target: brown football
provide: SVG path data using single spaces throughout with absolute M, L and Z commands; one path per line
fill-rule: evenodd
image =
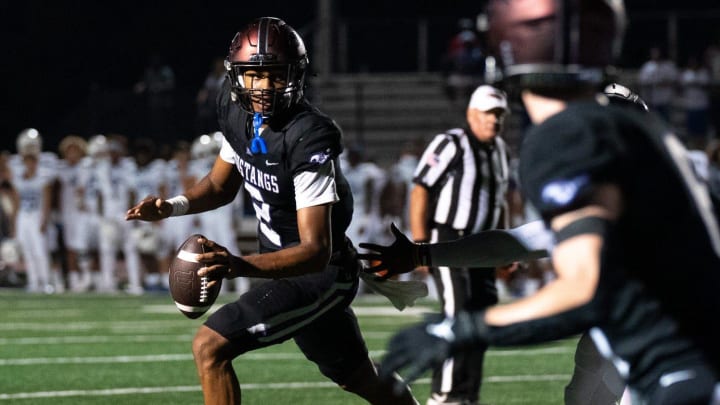
M 193 234 L 182 243 L 171 263 L 169 269 L 169 286 L 171 295 L 177 308 L 188 318 L 195 319 L 207 312 L 215 301 L 220 291 L 222 279 L 217 281 L 212 287 L 208 287 L 209 277 L 199 277 L 196 272 L 205 265 L 195 260 L 195 254 L 204 253 L 204 246 L 198 243 L 198 238 L 204 237 L 199 234 Z

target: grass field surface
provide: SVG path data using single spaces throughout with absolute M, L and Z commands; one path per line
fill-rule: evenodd
M 188 320 L 176 310 L 168 294 L 153 294 L 140 297 L 88 295 L 29 295 L 20 291 L 2 290 L 0 300 L 3 310 L 0 317 L 0 404 L 202 404 L 202 396 L 190 350 L 193 335 L 205 316 L 197 320 Z M 340 389 L 319 373 L 315 365 L 306 360 L 293 343 L 289 342 L 246 354 L 235 360 L 234 366 L 242 386 L 244 404 L 302 405 L 308 404 L 366 404 L 363 400 Z M 482 404 L 561 404 L 563 389 L 572 372 L 575 338 L 548 345 L 489 351 L 486 358 L 482 397 Z M 358 298 L 353 305 L 373 358 L 381 360 L 388 340 L 394 332 L 421 319 L 422 313 L 436 309 L 437 303 L 425 302 L 403 312 L 396 311 L 384 299 L 372 296 Z M 423 405 L 428 395 L 430 379 L 426 376 L 413 384 L 413 392 Z M 217 303 L 230 301 L 232 296 L 221 296 Z

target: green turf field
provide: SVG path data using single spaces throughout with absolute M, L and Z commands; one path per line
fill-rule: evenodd
M 159 294 L 140 297 L 85 295 L 26 295 L 23 291 L 0 291 L 0 395 L 0 404 L 201 404 L 202 397 L 190 351 L 192 336 L 204 318 L 189 320 L 176 311 L 168 295 Z M 243 404 L 303 405 L 308 404 L 365 404 L 362 400 L 339 389 L 321 375 L 313 364 L 307 361 L 291 342 L 247 354 L 233 362 L 243 389 Z M 562 392 L 572 370 L 575 339 L 549 345 L 509 350 L 491 350 L 487 356 L 482 396 L 483 404 L 562 404 Z M 382 299 L 361 297 L 353 304 L 374 359 L 381 359 L 387 341 L 393 332 L 420 319 L 420 311 L 434 309 L 435 303 L 421 304 L 402 313 L 394 310 Z M 429 388 L 427 376 L 413 385 L 414 394 L 424 404 Z M 221 297 L 219 302 L 226 302 L 230 297 Z

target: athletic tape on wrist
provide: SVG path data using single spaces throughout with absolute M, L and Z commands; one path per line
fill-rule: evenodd
M 172 210 L 170 216 L 178 216 L 185 215 L 189 209 L 189 200 L 183 195 L 179 195 L 166 200 L 171 206 Z

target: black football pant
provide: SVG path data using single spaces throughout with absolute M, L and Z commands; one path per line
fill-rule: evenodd
M 602 356 L 588 333 L 584 333 L 578 342 L 575 354 L 575 366 L 571 380 L 565 390 L 565 405 L 615 405 L 622 397 L 626 384 L 611 361 Z

